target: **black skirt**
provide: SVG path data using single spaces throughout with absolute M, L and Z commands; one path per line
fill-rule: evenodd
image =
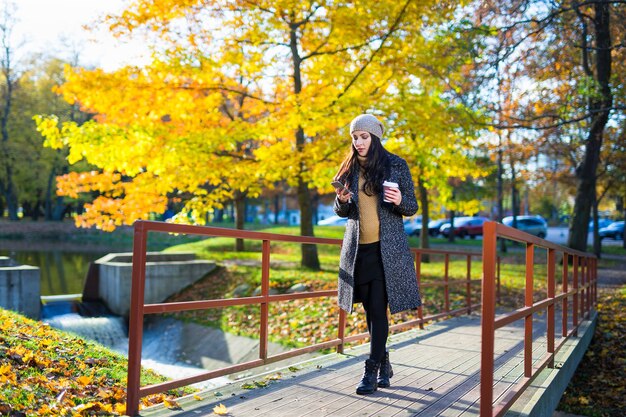
M 385 281 L 384 272 L 380 247 L 380 242 L 373 242 L 375 243 L 359 244 L 358 247 L 355 269 L 355 286 L 366 284 L 374 280 L 378 280 Z

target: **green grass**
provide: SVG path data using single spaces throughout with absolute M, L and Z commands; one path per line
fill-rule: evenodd
M 605 245 L 603 246 L 602 247 L 602 254 L 615 255 L 619 255 L 626 256 L 626 249 L 621 246 L 613 245 Z M 590 246 L 588 248 L 588 252 L 593 253 L 593 248 L 594 247 Z
M 0 309 L 0 414 L 13 416 L 28 415 L 54 416 L 59 415 L 121 415 L 125 412 L 127 370 L 128 364 L 125 357 L 98 344 L 59 330 L 53 329 L 43 323 L 31 320 L 11 311 Z M 173 390 L 166 395 L 154 395 L 143 398 L 147 404 L 161 403 L 168 398 L 179 396 L 192 390 Z M 141 380 L 144 385 L 166 381 L 167 379 L 149 370 L 142 369 Z

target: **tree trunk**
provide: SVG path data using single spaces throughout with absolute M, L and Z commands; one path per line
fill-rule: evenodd
M 504 216 L 504 208 L 503 204 L 504 200 L 503 171 L 503 152 L 501 142 L 501 136 L 499 135 L 500 142 L 498 147 L 497 160 L 497 221 L 501 223 Z M 500 252 L 506 253 L 507 249 L 506 240 L 504 239 L 499 239 L 500 247 Z
M 512 227 L 517 228 L 517 217 L 519 214 L 519 203 L 518 192 L 516 184 L 516 171 L 515 166 L 513 161 L 511 161 L 511 192 L 512 214 L 513 218 Z
M 55 170 L 56 169 L 52 168 L 49 174 L 47 183 L 46 188 L 44 203 L 44 218 L 47 220 L 52 220 L 52 190 L 54 182 L 55 174 Z
M 594 254 L 599 258 L 601 258 L 601 242 L 599 236 L 598 226 L 599 222 L 598 213 L 598 206 L 599 202 L 597 198 L 597 192 L 598 191 L 594 190 L 593 201 L 593 244 Z
M 297 194 L 300 210 L 300 231 L 302 236 L 314 236 L 313 226 L 312 205 L 308 185 L 303 179 L 303 175 L 307 168 L 304 160 L 299 167 Z M 290 28 L 290 47 L 292 56 L 293 68 L 294 90 L 296 96 L 300 94 L 302 90 L 302 85 L 301 66 L 302 60 L 299 54 L 298 43 L 297 24 L 292 24 Z M 316 245 L 302 244 L 302 251 L 301 266 L 315 270 L 320 270 L 320 264 Z M 302 127 L 298 126 L 295 135 L 297 152 L 302 153 L 305 143 L 305 135 Z
M 244 230 L 245 226 L 245 218 L 246 200 L 245 193 L 240 192 L 236 190 L 234 199 L 235 211 L 235 226 L 237 230 Z M 235 251 L 240 252 L 244 252 L 244 239 L 237 238 L 235 244 Z
M 8 215 L 9 219 L 15 221 L 19 220 L 18 211 L 19 205 L 18 200 L 13 181 L 13 174 L 12 167 L 8 165 L 10 162 L 7 157 L 5 160 L 7 164 L 5 168 L 5 181 L 0 181 L 0 190 L 4 197 L 6 203 Z
M 277 193 L 274 198 L 274 214 L 275 212 L 274 220 L 274 224 L 277 225 L 279 224 L 280 203 L 280 197 Z
M 455 239 L 455 230 L 454 226 L 455 212 L 456 211 L 452 210 L 450 212 L 450 225 L 448 239 L 449 242 L 453 243 Z
M 420 235 L 420 247 L 424 249 L 429 249 L 429 232 L 428 228 L 429 218 L 429 210 L 428 193 L 426 188 L 424 184 L 421 174 L 418 178 L 418 183 L 420 206 L 421 211 L 422 215 L 422 225 Z M 423 253 L 421 261 L 425 263 L 430 262 L 429 255 Z
M 13 179 L 13 169 L 12 165 L 13 161 L 7 148 L 8 147 L 9 135 L 7 126 L 11 102 L 10 96 L 6 98 L 4 103 L 5 107 L 0 124 L 0 129 L 2 133 L 2 140 L 1 144 L 2 152 L 2 157 L 4 160 L 4 179 L 0 181 L 0 191 L 4 197 L 8 213 L 9 220 L 19 220 L 18 213 L 18 198 Z M 9 86 L 7 94 L 11 94 L 12 89 Z
M 311 198 L 310 198 L 308 186 L 301 178 L 299 178 L 298 189 L 298 200 L 300 207 L 300 230 L 301 236 L 314 236 L 312 218 L 313 220 L 312 211 Z M 302 251 L 301 266 L 315 270 L 320 270 L 320 264 L 318 256 L 317 246 L 309 244 L 302 244 Z
M 596 184 L 596 173 L 600 158 L 604 129 L 608 121 L 610 110 L 612 106 L 612 94 L 610 89 L 611 65 L 610 7 L 608 2 L 595 2 L 592 7 L 594 8 L 595 47 L 591 49 L 587 44 L 587 38 L 582 38 L 583 65 L 589 77 L 594 77 L 599 88 L 600 98 L 589 98 L 590 128 L 586 141 L 584 159 L 576 169 L 577 185 L 573 215 L 569 228 L 568 246 L 573 249 L 583 251 L 587 250 L 588 227 L 591 208 L 595 194 Z M 595 75 L 589 65 L 588 55 L 591 50 L 595 53 Z
M 625 250 L 626 248 L 626 226 L 624 229 L 624 232 L 622 236 L 622 246 Z M 626 205 L 623 211 L 623 217 L 626 221 Z
M 58 221 L 62 221 L 64 217 L 68 210 L 68 206 L 63 203 L 63 197 L 57 197 L 56 202 L 52 205 L 51 220 Z

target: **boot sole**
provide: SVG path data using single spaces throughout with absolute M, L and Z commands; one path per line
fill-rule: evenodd
M 376 388 L 373 390 L 362 391 L 356 390 L 356 394 L 361 395 L 368 395 L 373 393 L 376 392 L 377 389 Z

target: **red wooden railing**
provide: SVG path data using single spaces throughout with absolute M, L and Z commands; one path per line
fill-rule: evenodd
M 129 320 L 129 345 L 126 414 L 131 416 L 138 415 L 140 398 L 152 394 L 161 392 L 264 365 L 314 351 L 335 347 L 341 354 L 345 344 L 366 338 L 369 334 L 363 333 L 349 336 L 345 336 L 346 313 L 339 309 L 337 338 L 270 356 L 268 354 L 268 338 L 269 304 L 284 301 L 308 298 L 333 297 L 337 294 L 336 290 L 274 295 L 269 295 L 270 281 L 270 254 L 271 242 L 288 242 L 306 244 L 327 244 L 341 246 L 341 240 L 276 234 L 271 233 L 201 226 L 181 225 L 150 221 L 137 221 L 134 225 L 133 260 L 132 273 L 131 304 Z M 215 370 L 209 371 L 193 376 L 141 387 L 140 382 L 143 324 L 145 315 L 152 314 L 225 307 L 242 305 L 260 305 L 259 359 Z M 252 297 L 152 304 L 144 304 L 148 232 L 186 234 L 216 237 L 226 237 L 262 241 L 261 274 L 261 295 Z M 444 286 L 443 311 L 424 316 L 422 306 L 418 311 L 418 318 L 389 326 L 391 331 L 418 326 L 422 328 L 425 322 L 470 312 L 480 307 L 480 299 L 472 299 L 471 290 L 472 285 L 480 283 L 480 279 L 471 279 L 471 257 L 481 257 L 481 253 L 473 253 L 457 251 L 429 250 L 412 248 L 416 262 L 416 278 L 423 289 L 432 286 Z M 444 257 L 443 280 L 431 280 L 421 283 L 421 271 L 422 259 L 424 255 Z M 448 272 L 451 257 L 466 257 L 467 271 L 465 279 L 449 279 Z M 450 310 L 449 288 L 460 285 L 465 286 L 466 298 L 464 307 Z M 494 276 L 494 284 L 499 285 L 499 276 Z
M 555 355 L 569 337 L 576 336 L 580 321 L 580 317 L 589 318 L 592 307 L 597 303 L 597 260 L 595 256 L 558 245 L 495 222 L 485 222 L 483 232 L 483 254 L 482 321 L 481 378 L 480 417 L 502 416 L 535 378 L 546 367 L 553 368 Z M 497 238 L 513 240 L 526 245 L 524 306 L 514 311 L 496 316 L 496 289 L 494 285 L 497 269 Z M 506 393 L 497 404 L 493 404 L 494 372 L 494 352 L 495 330 L 521 319 L 524 319 L 524 375 L 521 381 Z M 547 309 L 547 325 L 546 330 L 547 350 L 544 356 L 533 367 L 532 344 L 533 313 Z M 535 248 L 544 248 L 547 252 L 547 293 L 544 299 L 533 301 L 533 291 L 535 256 Z M 555 347 L 555 309 L 560 303 L 562 310 L 562 339 Z M 562 266 L 560 293 L 556 293 L 557 282 L 556 273 L 557 263 Z M 572 290 L 568 286 L 569 276 L 568 263 L 572 261 Z M 573 301 L 571 311 L 568 308 L 569 300 Z M 571 330 L 568 326 L 571 312 Z

